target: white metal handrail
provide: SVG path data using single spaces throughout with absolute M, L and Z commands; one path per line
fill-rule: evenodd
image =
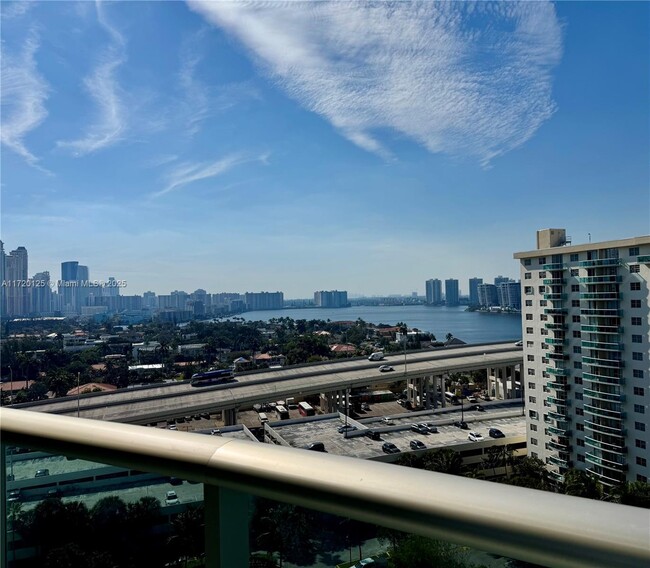
M 613 567 L 650 565 L 650 517 L 649 510 L 401 467 L 394 465 L 245 441 L 115 423 L 52 415 L 23 410 L 0 408 L 0 429 L 3 444 L 20 445 L 114 465 L 171 475 L 215 486 L 265 497 L 433 538 L 451 541 L 478 549 L 549 566 Z

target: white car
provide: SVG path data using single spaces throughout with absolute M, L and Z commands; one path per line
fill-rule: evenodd
M 382 372 L 387 372 L 394 371 L 394 369 L 392 366 L 388 365 L 382 365 L 379 367 L 379 371 Z
M 166 492 L 165 504 L 168 505 L 175 505 L 180 503 L 180 502 L 177 495 L 175 491 L 171 490 Z
M 483 437 L 480 433 L 474 432 L 470 432 L 468 435 L 468 440 L 477 442 L 479 441 L 483 441 Z
M 394 425 L 394 421 L 389 417 L 384 417 L 381 419 L 381 423 L 385 425 Z

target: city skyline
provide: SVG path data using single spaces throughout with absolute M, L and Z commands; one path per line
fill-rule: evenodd
M 320 4 L 140 3 L 3 3 L 2 132 L 2 239 L 10 250 L 23 245 L 29 252 L 29 276 L 47 270 L 56 281 L 62 261 L 75 260 L 90 267 L 91 279 L 126 279 L 124 294 L 174 290 L 282 290 L 287 298 L 309 298 L 316 289 L 343 289 L 354 295 L 424 294 L 424 282 L 431 278 L 467 280 L 517 274 L 511 251 L 535 249 L 531 228 L 565 227 L 576 245 L 648 234 L 649 179 L 648 84 L 650 56 L 647 49 L 648 3 L 421 4 Z

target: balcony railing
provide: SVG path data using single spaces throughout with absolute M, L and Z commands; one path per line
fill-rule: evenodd
M 590 285 L 594 284 L 611 283 L 618 283 L 622 280 L 621 276 L 613 275 L 600 275 L 602 276 L 582 277 L 577 280 L 581 283 Z
M 622 264 L 620 259 L 616 258 L 608 258 L 604 259 L 599 259 L 582 261 L 578 263 L 578 266 L 588 268 L 588 267 L 611 266 L 617 266 Z
M 582 340 L 581 343 L 582 348 L 602 350 L 605 351 L 624 351 L 624 346 L 622 343 L 594 341 Z
M 2 442 L 114 465 L 175 476 L 204 483 L 206 518 L 206 568 L 248 566 L 248 556 L 238 555 L 233 542 L 243 542 L 242 534 L 233 540 L 224 537 L 249 528 L 233 521 L 220 499 L 229 492 L 248 493 L 429 537 L 446 540 L 539 564 L 557 566 L 638 566 L 650 564 L 650 550 L 647 537 L 650 532 L 650 518 L 644 509 L 497 484 L 484 488 L 487 482 L 424 471 L 387 464 L 247 441 L 190 434 L 131 425 L 75 418 L 15 409 L 0 409 Z M 6 496 L 2 491 L 2 516 L 6 519 Z
M 603 334 L 621 334 L 624 332 L 624 328 L 620 326 L 604 325 L 584 324 L 586 325 L 581 325 L 581 332 L 593 332 Z

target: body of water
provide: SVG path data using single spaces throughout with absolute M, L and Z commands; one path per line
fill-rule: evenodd
M 369 323 L 394 325 L 401 321 L 405 323 L 411 328 L 417 328 L 423 331 L 433 333 L 438 340 L 444 341 L 448 333 L 467 343 L 473 344 L 499 341 L 520 340 L 522 335 L 521 315 L 477 312 L 468 312 L 464 306 L 456 307 L 415 305 L 413 306 L 358 306 L 337 309 L 315 308 L 273 310 L 246 312 L 239 316 L 250 321 L 267 321 L 273 318 L 287 317 L 296 320 L 301 319 L 310 320 L 315 319 L 337 321 L 354 321 L 360 318 Z

